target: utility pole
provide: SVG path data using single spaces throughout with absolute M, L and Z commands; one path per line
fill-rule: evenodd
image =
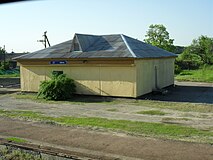
M 3 48 L 4 52 L 3 55 L 4 53 L 4 64 L 3 62 L 5 68 L 6 59 L 6 55 L 5 44 Z
M 47 36 L 46 33 L 47 35 L 47 31 L 45 31 L 43 37 L 45 38 L 43 40 L 39 40 L 36 42 L 42 42 L 45 48 L 47 48 L 47 42 L 50 48 L 50 46 L 51 46 Z

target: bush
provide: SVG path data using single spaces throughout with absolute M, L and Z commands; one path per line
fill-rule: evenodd
M 179 58 L 176 58 L 175 64 L 179 66 L 182 70 L 187 69 L 198 69 L 203 63 L 200 56 L 195 54 L 190 54 L 186 52 L 184 52 L 177 57 Z
M 60 74 L 62 75 L 53 75 L 51 80 L 47 81 L 43 81 L 40 85 L 39 91 L 38 93 L 38 97 L 41 97 L 48 100 L 66 100 L 72 98 L 72 97 L 76 90 L 76 85 L 74 84 L 74 80 L 67 78 L 65 74 Z
M 175 65 L 175 72 L 174 70 L 175 74 L 179 74 L 182 70 L 181 71 L 181 67 L 176 64 Z

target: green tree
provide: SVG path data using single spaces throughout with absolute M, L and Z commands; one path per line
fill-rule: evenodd
M 183 53 L 179 55 L 175 62 L 178 66 L 180 66 L 181 69 L 198 69 L 203 63 L 200 56 L 196 54 L 188 54 L 188 49 L 185 49 Z
M 0 48 L 0 54 L 2 54 L 6 53 L 5 49 L 1 47 Z
M 213 64 L 213 38 L 212 38 L 205 36 L 201 35 L 198 39 L 195 39 L 193 40 L 191 45 L 184 50 L 185 54 L 195 54 L 200 56 L 203 63 L 204 64 L 209 64 L 209 65 Z
M 6 52 L 6 50 L 4 48 L 0 47 L 0 69 L 7 70 L 9 69 L 9 61 L 8 63 L 5 59 L 6 54 L 5 56 Z
M 168 51 L 173 52 L 175 48 L 173 44 L 174 39 L 170 39 L 169 36 L 169 32 L 167 31 L 165 26 L 161 24 L 157 24 L 153 25 L 154 24 L 150 25 L 146 35 L 145 36 L 146 38 L 144 40 L 145 42 L 158 47 Z

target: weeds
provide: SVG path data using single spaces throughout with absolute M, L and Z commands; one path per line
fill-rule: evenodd
M 10 137 L 6 138 L 6 140 L 18 143 L 26 143 L 27 141 L 23 139 L 15 137 Z
M 141 114 L 154 115 L 163 115 L 168 114 L 164 112 L 159 110 L 145 110 L 147 111 L 141 111 L 136 113 Z

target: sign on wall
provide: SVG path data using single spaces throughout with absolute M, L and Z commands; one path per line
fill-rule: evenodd
M 50 61 L 50 64 L 67 64 L 67 61 L 63 60 L 53 60 L 55 61 Z

